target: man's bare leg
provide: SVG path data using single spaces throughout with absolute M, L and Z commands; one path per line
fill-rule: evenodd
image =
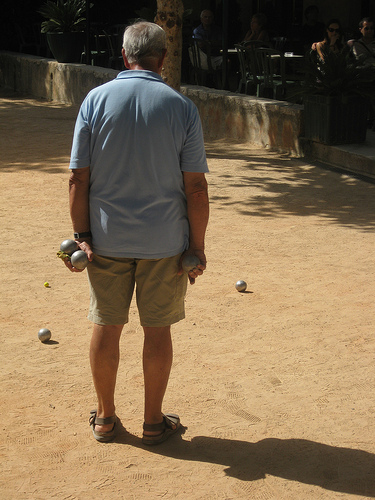
M 143 372 L 144 370 L 145 398 L 145 407 L 144 420 L 146 424 L 155 424 L 163 421 L 162 410 L 162 404 L 168 382 L 172 364 L 173 354 L 170 326 L 164 327 L 144 327 Z M 157 434 L 157 432 L 145 432 L 146 435 L 150 435 Z
M 115 410 L 114 397 L 117 373 L 119 362 L 119 342 L 123 325 L 99 325 L 95 324 L 90 346 L 90 362 L 94 385 L 97 395 L 98 401 L 97 416 L 101 418 L 109 417 L 115 415 Z M 95 425 L 95 430 L 99 432 L 107 432 L 112 430 L 113 424 L 108 425 Z

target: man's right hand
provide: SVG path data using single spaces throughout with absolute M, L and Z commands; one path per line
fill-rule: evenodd
M 209 205 L 207 188 L 207 184 L 204 173 L 184 172 L 184 184 L 187 203 L 187 209 L 189 224 L 189 240 L 190 246 L 183 256 L 188 254 L 195 255 L 199 258 L 200 262 L 194 270 L 188 273 L 190 284 L 194 284 L 197 277 L 201 275 L 206 268 L 206 257 L 204 251 L 204 246 L 205 233 L 208 221 L 209 213 Z
M 187 255 L 194 255 L 199 258 L 200 262 L 193 270 L 189 271 L 188 275 L 189 281 L 191 285 L 195 283 L 195 279 L 199 276 L 202 275 L 206 268 L 207 260 L 204 252 L 199 250 L 187 250 L 181 257 L 179 264 L 179 269 L 178 274 L 180 275 L 184 273 L 182 266 L 182 262 L 183 258 Z

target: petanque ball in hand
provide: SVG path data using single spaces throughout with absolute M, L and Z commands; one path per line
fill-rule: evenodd
M 237 280 L 235 287 L 239 292 L 243 292 L 245 291 L 247 287 L 247 283 L 245 281 L 241 280 L 239 280 L 238 282 Z
M 38 337 L 41 342 L 45 342 L 49 340 L 50 340 L 51 336 L 51 332 L 50 330 L 46 328 L 41 328 L 38 333 Z
M 71 257 L 71 263 L 76 269 L 80 269 L 81 270 L 86 268 L 89 262 L 88 259 L 87 255 L 84 251 L 80 250 L 78 250 L 73 253 Z
M 182 261 L 182 266 L 183 270 L 187 273 L 196 267 L 200 262 L 199 258 L 197 256 L 193 255 L 188 255 L 184 257 Z
M 67 239 L 62 242 L 60 246 L 60 251 L 61 251 L 69 255 L 71 255 L 80 248 L 78 246 L 75 240 Z

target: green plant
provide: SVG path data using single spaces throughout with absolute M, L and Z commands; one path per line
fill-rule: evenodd
M 311 51 L 306 55 L 305 78 L 300 94 L 307 95 L 317 95 L 338 96 L 344 99 L 350 95 L 359 95 L 365 98 L 373 98 L 374 94 L 375 72 L 374 68 L 365 65 L 354 57 L 348 49 L 337 53 L 330 52 L 324 55 L 324 62 L 318 58 L 316 51 Z
M 85 29 L 86 21 L 85 12 L 86 14 L 86 4 L 85 0 L 48 0 L 41 8 L 39 12 L 46 20 L 41 23 L 41 33 L 62 32 L 73 32 L 82 31 Z

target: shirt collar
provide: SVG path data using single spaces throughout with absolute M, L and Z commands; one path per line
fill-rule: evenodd
M 140 78 L 144 78 L 152 80 L 163 81 L 162 77 L 158 74 L 154 72 L 147 70 L 126 70 L 121 72 L 117 75 L 116 79 Z

